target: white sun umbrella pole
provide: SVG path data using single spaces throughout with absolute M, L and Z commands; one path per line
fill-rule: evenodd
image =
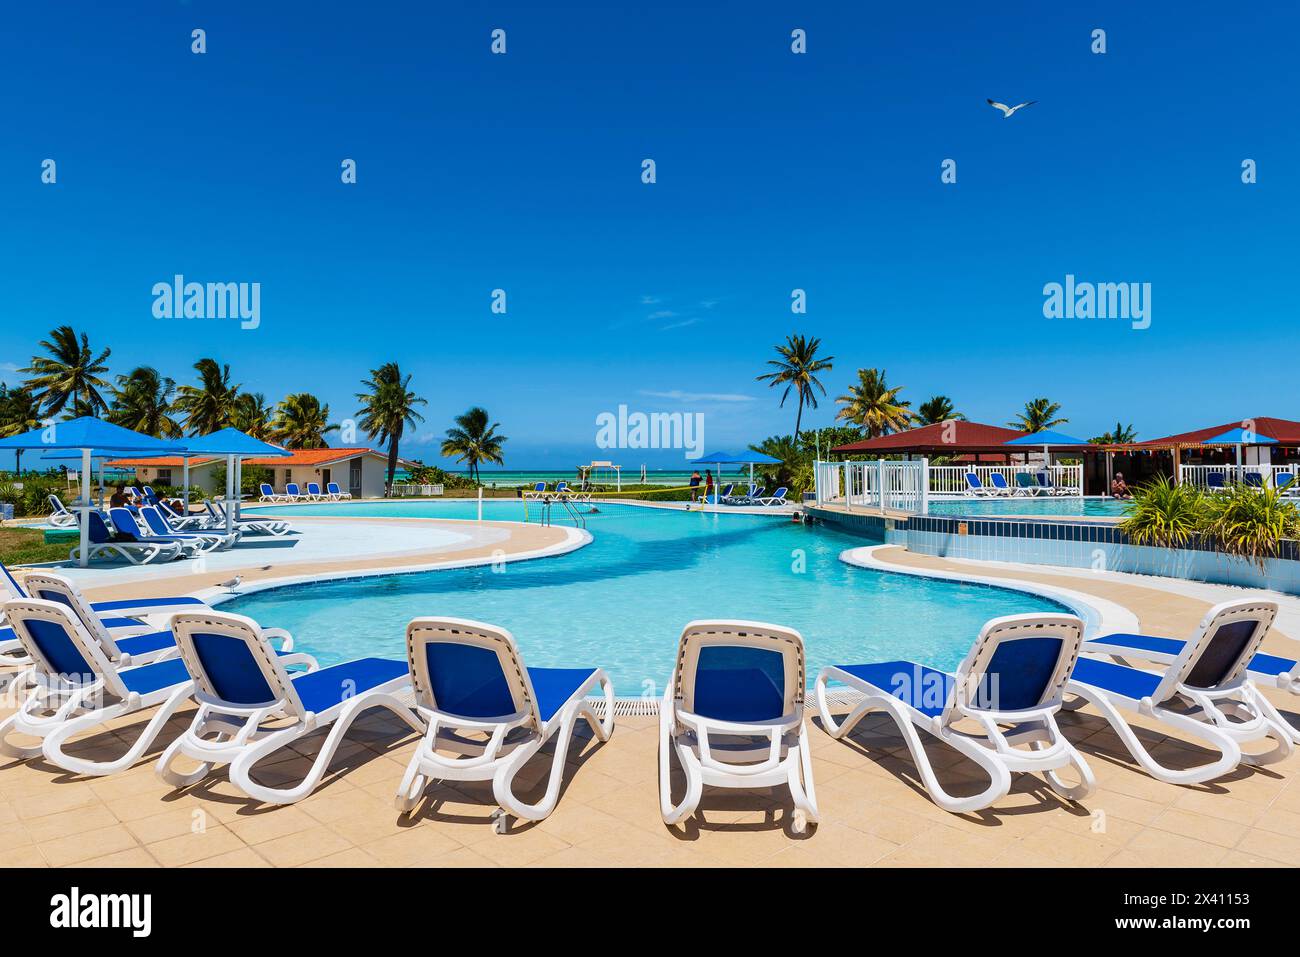
M 185 507 L 184 511 L 188 516 L 189 508 L 189 493 L 190 481 L 189 470 L 190 460 L 188 454 L 183 457 L 183 502 Z
M 235 463 L 236 459 L 235 455 L 227 455 L 226 482 L 226 535 L 233 534 L 234 514 L 235 503 L 234 498 Z
M 79 565 L 83 568 L 88 567 L 89 561 L 89 516 L 93 508 L 91 499 L 90 478 L 92 449 L 88 448 L 82 448 L 80 505 L 79 510 L 81 515 L 80 528 L 80 546 Z

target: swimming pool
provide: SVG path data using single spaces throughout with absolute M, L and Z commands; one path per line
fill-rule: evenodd
M 255 593 L 223 603 L 221 607 L 291 631 L 299 649 L 315 653 L 325 665 L 365 654 L 402 659 L 407 621 L 422 614 L 467 617 L 502 625 L 513 632 L 527 662 L 535 666 L 601 665 L 612 677 L 617 695 L 631 697 L 660 693 L 670 674 L 682 625 L 694 618 L 755 619 L 793 626 L 805 636 L 810 683 L 822 666 L 833 663 L 910 658 L 945 669 L 956 667 L 987 618 L 1011 613 L 1064 610 L 1048 599 L 989 586 L 941 581 L 856 568 L 838 560 L 839 553 L 864 541 L 826 526 L 810 527 L 772 516 L 734 515 L 604 505 L 587 520 L 594 542 L 566 555 L 510 564 L 305 584 Z M 474 502 L 398 502 L 249 510 L 254 514 L 471 518 L 476 512 Z M 484 518 L 519 521 L 522 505 L 514 500 L 484 502 Z
M 992 499 L 930 500 L 928 514 L 973 516 L 996 515 L 1122 517 L 1128 502 L 1098 497 L 1085 498 L 1063 497 L 1021 497 Z

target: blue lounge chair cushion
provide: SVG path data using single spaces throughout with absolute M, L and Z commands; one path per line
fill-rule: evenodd
M 1113 693 L 1137 700 L 1154 695 L 1162 679 L 1162 675 L 1151 673 L 1105 661 L 1080 656 L 1076 662 L 1073 674 L 1075 680 Z
M 123 670 L 118 672 L 119 677 L 127 689 L 143 696 L 153 692 L 189 681 L 190 676 L 182 659 L 177 658 L 161 662 Z
M 843 671 L 899 699 L 926 717 L 937 717 L 942 714 L 954 682 L 951 674 L 908 661 L 891 661 L 877 663 L 836 666 Z
M 175 646 L 175 637 L 169 629 L 155 632 L 132 636 L 114 640 L 120 652 L 136 656 L 162 650 Z
M 293 678 L 293 684 L 305 709 L 315 713 L 324 712 L 338 705 L 346 699 L 408 674 L 406 662 L 379 658 L 361 658 Z
M 534 690 L 539 713 L 542 721 L 549 721 L 587 680 L 594 674 L 596 669 L 526 668 Z
M 120 612 L 129 614 L 134 609 L 145 608 L 162 605 L 192 606 L 205 604 L 201 599 L 190 597 L 164 597 L 162 598 L 150 598 L 95 602 L 91 604 L 91 609 L 96 612 L 102 614 L 109 612 Z M 105 627 L 116 627 L 107 625 Z
M 1117 633 L 1096 640 L 1106 643 L 1176 657 L 1184 648 L 1185 642 L 1177 639 L 1126 633 Z M 1248 671 L 1274 676 L 1289 673 L 1296 667 L 1297 662 L 1292 659 L 1258 652 L 1249 662 Z
M 781 718 L 785 709 L 784 678 L 784 658 L 780 652 L 765 648 L 723 645 L 709 645 L 701 648 L 697 662 L 693 694 L 693 711 L 704 717 L 724 721 L 747 722 L 769 721 Z

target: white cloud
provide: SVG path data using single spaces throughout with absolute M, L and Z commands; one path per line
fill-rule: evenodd
M 702 321 L 699 317 L 690 317 L 678 322 L 672 323 L 661 327 L 660 331 L 666 331 L 691 326 L 697 324 Z
M 648 295 L 643 295 L 640 300 L 641 304 L 646 305 L 658 304 L 662 301 L 659 297 Z
M 672 310 L 665 309 L 661 310 L 658 310 L 650 314 L 648 318 L 652 320 L 677 317 L 678 313 Z
M 737 403 L 755 401 L 754 397 L 742 394 L 722 393 L 700 393 L 677 390 L 660 391 L 640 390 L 639 394 L 655 398 L 667 399 L 686 402 L 722 402 Z

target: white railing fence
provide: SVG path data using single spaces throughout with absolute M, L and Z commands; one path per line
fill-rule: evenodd
M 1261 465 L 1257 464 L 1197 465 L 1179 464 L 1178 482 L 1206 488 L 1210 487 L 1211 475 L 1219 476 L 1215 481 L 1216 486 L 1221 478 L 1223 484 L 1255 482 L 1271 487 L 1286 484 L 1288 480 L 1300 478 L 1300 467 L 1292 465 Z M 1259 478 L 1249 478 L 1253 475 Z
M 390 497 L 417 497 L 440 496 L 444 495 L 444 486 L 440 484 L 422 484 L 396 483 L 391 488 Z
M 817 504 L 840 504 L 851 510 L 856 508 L 882 510 L 893 510 L 918 514 L 925 514 L 928 499 L 927 460 L 904 462 L 893 461 L 815 462 L 815 488 Z
M 929 467 L 929 492 L 933 495 L 971 495 L 965 476 L 973 472 L 984 487 L 992 487 L 992 474 L 999 473 L 1011 488 L 1017 488 L 1016 474 L 1020 473 L 1027 474 L 1036 480 L 1037 472 L 1046 471 L 1056 489 L 1070 488 L 1078 490 L 1078 494 L 1082 494 L 1083 466 L 1056 464 L 1047 466 L 1022 465 L 979 465 L 959 466 L 949 465 Z

